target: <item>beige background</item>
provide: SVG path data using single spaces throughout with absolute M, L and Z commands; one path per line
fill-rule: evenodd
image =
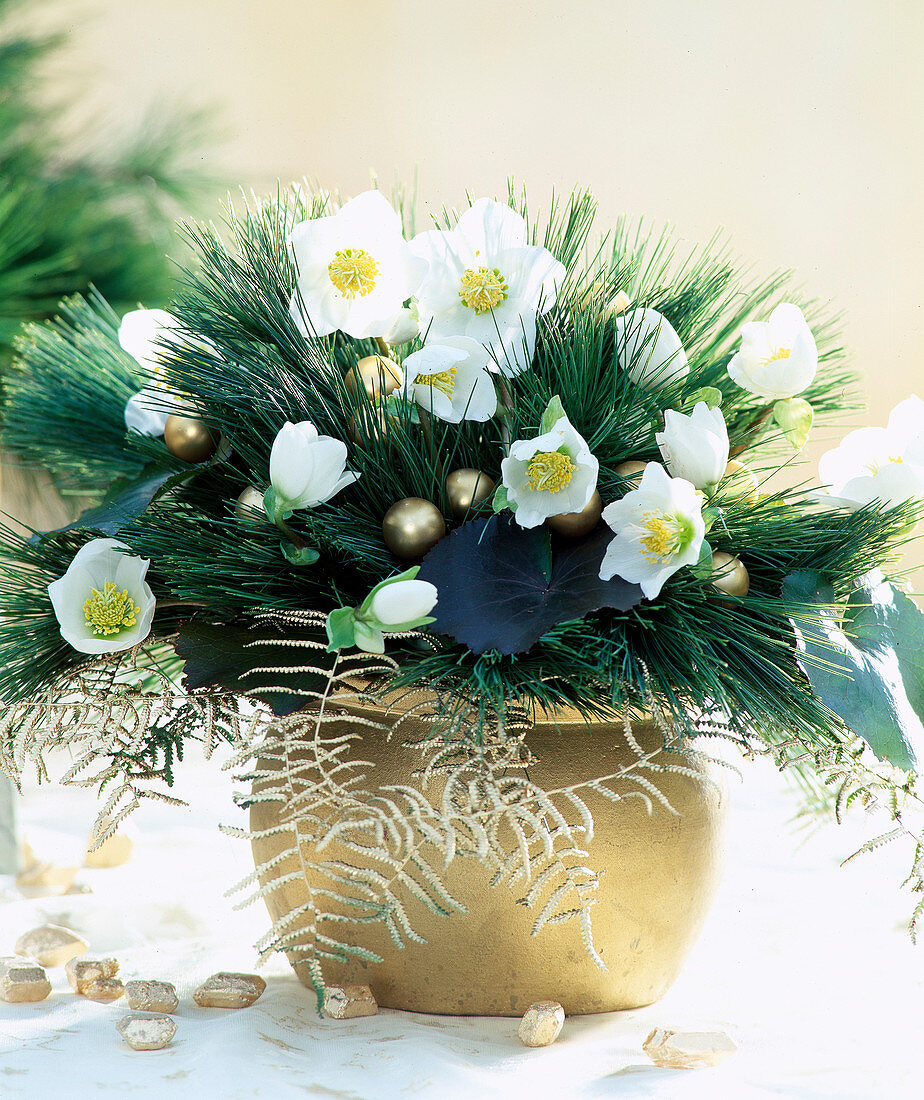
M 431 203 L 459 202 L 466 188 L 477 194 L 502 192 L 508 173 L 527 182 L 534 201 L 544 206 L 551 189 L 587 184 L 600 196 L 602 225 L 623 211 L 674 223 L 685 238 L 700 241 L 722 225 L 743 257 L 763 270 L 792 266 L 813 296 L 832 299 L 846 312 L 845 332 L 871 401 L 870 422 L 883 423 L 891 406 L 915 389 L 924 397 L 921 253 L 924 246 L 924 212 L 918 198 L 924 169 L 922 47 L 924 43 L 924 4 L 919 0 L 780 0 L 771 4 L 730 0 L 666 0 L 660 2 L 443 0 L 52 0 L 41 19 L 66 22 L 74 38 L 66 61 L 52 74 L 55 95 L 77 94 L 101 110 L 106 126 L 134 116 L 155 96 L 217 103 L 223 110 L 229 141 L 213 158 L 229 179 L 260 188 L 304 174 L 351 193 L 364 187 L 374 169 L 384 185 L 418 171 L 421 196 Z

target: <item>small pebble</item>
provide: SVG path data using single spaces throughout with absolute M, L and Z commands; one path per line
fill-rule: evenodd
M 721 1031 L 709 1032 L 687 1031 L 655 1028 L 644 1041 L 643 1048 L 655 1065 L 665 1068 L 698 1068 L 718 1065 L 737 1051 L 736 1045 Z
M 83 994 L 87 999 L 105 1003 L 117 1000 L 124 995 L 124 987 L 122 981 L 117 978 L 107 978 L 103 977 L 90 980 L 86 984 Z
M 378 1005 L 368 985 L 351 984 L 340 987 L 330 986 L 325 988 L 324 1007 L 325 1015 L 333 1019 L 345 1019 L 377 1015 Z
M 39 1002 L 45 999 L 51 991 L 51 986 L 43 968 L 35 963 L 18 958 L 6 957 L 0 959 L 0 1000 L 11 1003 Z
M 96 959 L 90 959 L 75 957 L 68 961 L 65 967 L 65 972 L 72 989 L 79 994 L 86 994 L 90 982 L 100 979 L 114 979 L 119 972 L 119 964 L 114 958 Z
M 154 980 L 130 980 L 125 985 L 125 993 L 130 1009 L 156 1013 L 173 1013 L 178 1008 L 178 1000 L 175 987 L 170 983 Z
M 194 1002 L 201 1007 L 210 1007 L 234 1009 L 248 1007 L 257 1001 L 267 987 L 265 981 L 257 975 L 231 972 L 218 972 L 207 979 L 193 994 Z
M 63 894 L 73 886 L 78 868 L 57 866 L 35 860 L 16 876 L 16 884 L 22 894 L 28 897 L 37 897 Z
M 16 954 L 32 959 L 44 967 L 64 966 L 70 959 L 85 954 L 89 944 L 73 931 L 65 927 L 47 923 L 20 936 L 15 945 Z
M 84 860 L 84 867 L 96 869 L 105 869 L 112 868 L 125 864 L 131 857 L 133 849 L 133 841 L 131 837 L 125 834 L 117 832 L 106 839 L 97 848 L 91 848 L 96 838 L 91 836 Z
M 557 1038 L 563 1026 L 565 1017 L 563 1008 L 557 1001 L 536 1002 L 529 1006 L 520 1023 L 518 1032 L 521 1043 L 529 1047 L 540 1047 L 552 1044 Z
M 163 1049 L 172 1041 L 177 1029 L 177 1024 L 169 1015 L 143 1012 L 132 1012 L 120 1019 L 116 1026 L 118 1031 L 129 1046 L 135 1050 L 154 1050 Z

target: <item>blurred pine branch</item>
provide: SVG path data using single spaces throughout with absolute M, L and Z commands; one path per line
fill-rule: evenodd
M 109 133 L 93 152 L 77 155 L 65 139 L 67 109 L 44 102 L 41 70 L 63 45 L 63 36 L 32 33 L 17 16 L 21 0 L 0 0 L 0 358 L 7 359 L 13 337 L 23 321 L 49 316 L 61 297 L 96 286 L 118 311 L 142 301 L 149 307 L 165 303 L 170 295 L 172 272 L 165 253 L 175 246 L 173 227 L 179 213 L 188 213 L 211 182 L 201 168 L 200 149 L 211 127 L 205 113 L 175 109 L 153 109 L 131 133 Z

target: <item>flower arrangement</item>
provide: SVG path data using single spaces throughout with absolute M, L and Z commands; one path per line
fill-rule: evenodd
M 531 715 L 569 709 L 591 718 L 653 709 L 684 744 L 701 734 L 727 736 L 746 753 L 766 752 L 842 804 L 879 800 L 915 848 L 911 887 L 921 890 L 922 845 L 907 822 L 922 741 L 924 619 L 908 596 L 881 572 L 911 535 L 924 489 L 924 402 L 913 396 L 895 409 L 887 427 L 855 430 L 821 460 L 819 485 L 780 489 L 774 475 L 795 462 L 817 417 L 839 423 L 855 402 L 834 324 L 816 303 L 787 301 L 786 276 L 745 280 L 716 243 L 681 258 L 670 236 L 648 236 L 627 223 L 593 242 L 594 200 L 578 192 L 537 223 L 519 193 L 436 215 L 433 228 L 415 234 L 410 210 L 373 190 L 343 203 L 325 192 L 298 189 L 229 213 L 225 236 L 212 226 L 186 230 L 199 258 L 169 314 L 141 310 L 118 319 L 99 297 L 69 300 L 54 323 L 31 327 L 21 340 L 6 413 L 7 446 L 52 470 L 62 487 L 100 500 L 64 531 L 3 534 L 0 690 L 5 701 L 3 762 L 11 774 L 60 743 L 78 753 L 70 778 L 107 783 L 109 826 L 171 773 L 189 737 L 233 742 L 237 765 L 271 755 L 266 741 L 282 728 L 316 744 L 315 764 L 335 774 L 340 748 L 322 743 L 325 706 L 424 691 L 432 709 L 432 751 L 454 746 L 485 769 Z M 438 907 L 438 871 L 429 866 L 422 891 Z M 412 829 L 426 827 L 417 808 L 391 811 Z M 382 900 L 365 879 L 366 905 Z

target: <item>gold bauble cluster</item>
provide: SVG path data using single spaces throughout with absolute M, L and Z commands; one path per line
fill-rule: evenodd
M 729 553 L 722 551 L 715 551 L 712 557 L 713 572 L 719 574 L 712 577 L 712 583 L 718 591 L 741 599 L 748 594 L 750 583 L 748 571 L 740 559 Z
M 347 371 L 344 380 L 346 387 L 354 396 L 358 396 L 360 390 L 364 390 L 370 401 L 389 396 L 401 384 L 403 373 L 401 367 L 392 360 L 380 355 L 371 355 L 361 359 Z
M 602 500 L 599 492 L 595 490 L 588 504 L 580 511 L 560 514 L 549 517 L 548 522 L 549 527 L 557 533 L 572 538 L 581 537 L 591 532 L 597 525 L 601 518 L 603 507 Z
M 167 418 L 164 434 L 165 443 L 169 451 L 176 457 L 188 463 L 198 463 L 206 461 L 213 456 L 218 446 L 219 438 L 203 421 L 194 416 L 188 415 L 172 414 Z
M 446 490 L 453 516 L 458 521 L 464 521 L 471 510 L 481 502 L 492 497 L 495 489 L 495 481 L 483 472 L 472 468 L 460 468 L 450 473 L 446 479 Z
M 250 525 L 262 524 L 268 522 L 264 506 L 264 493 L 260 490 L 253 486 L 248 486 L 238 495 L 234 510 L 235 517 L 241 524 Z
M 398 557 L 405 560 L 417 559 L 425 555 L 447 532 L 445 520 L 439 508 L 428 500 L 416 497 L 409 497 L 401 500 L 392 505 L 384 516 L 382 527 L 384 540 L 389 550 Z

